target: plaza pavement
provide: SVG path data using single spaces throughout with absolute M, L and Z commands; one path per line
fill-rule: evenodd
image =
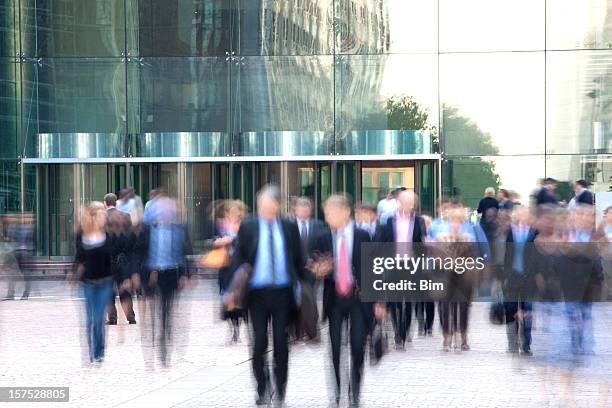
M 182 294 L 177 312 L 173 343 L 175 347 L 169 367 L 164 367 L 141 346 L 140 319 L 137 325 L 127 325 L 120 311 L 120 325 L 107 328 L 107 359 L 100 365 L 91 365 L 82 357 L 87 353 L 82 332 L 84 320 L 83 301 L 77 288 L 70 289 L 62 282 L 36 282 L 30 301 L 5 301 L 0 303 L 0 386 L 70 386 L 70 403 L 0 403 L 0 406 L 149 407 L 231 407 L 254 406 L 254 391 L 248 347 L 249 336 L 243 329 L 241 344 L 227 346 L 228 334 L 227 326 L 219 320 L 219 305 L 215 280 L 202 280 Z M 470 337 L 471 351 L 443 353 L 437 318 L 433 337 L 415 337 L 404 351 L 391 350 L 377 366 L 366 363 L 362 399 L 362 407 L 503 407 L 612 406 L 612 395 L 607 403 L 604 399 L 612 380 L 612 304 L 599 304 L 594 306 L 594 321 L 596 337 L 596 368 L 576 371 L 572 386 L 574 400 L 563 405 L 558 401 L 562 391 L 562 376 L 552 375 L 547 382 L 537 358 L 539 343 L 546 325 L 535 319 L 533 358 L 513 357 L 505 353 L 505 327 L 490 325 L 487 320 L 487 304 L 477 303 L 472 306 Z M 323 342 L 291 344 L 289 378 L 286 407 L 329 407 L 328 381 L 330 377 L 329 341 L 323 324 Z M 4 282 L 0 282 L 0 294 L 4 294 Z

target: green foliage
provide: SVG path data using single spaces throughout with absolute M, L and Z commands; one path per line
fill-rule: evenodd
M 499 150 L 494 144 L 491 134 L 480 129 L 478 125 L 469 118 L 462 115 L 456 107 L 443 105 L 443 129 L 445 129 L 445 151 L 455 155 L 466 155 L 475 154 L 476 151 L 480 155 L 495 155 L 499 154 Z

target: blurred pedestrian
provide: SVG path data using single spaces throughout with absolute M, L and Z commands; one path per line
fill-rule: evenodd
M 315 250 L 319 253 L 328 255 L 328 260 L 317 262 L 313 268 L 316 276 L 324 280 L 323 307 L 324 318 L 328 319 L 334 372 L 334 389 L 335 403 L 339 403 L 341 395 L 340 357 L 343 328 L 348 321 L 349 329 L 348 337 L 350 345 L 351 361 L 349 396 L 351 403 L 356 407 L 359 403 L 366 339 L 373 325 L 374 315 L 372 304 L 361 301 L 359 293 L 361 276 L 361 253 L 362 243 L 371 242 L 367 232 L 357 228 L 351 217 L 351 204 L 349 199 L 342 195 L 332 195 L 325 201 L 323 209 L 329 229 L 322 230 L 315 241 Z
M 503 188 L 498 190 L 497 198 L 499 205 L 499 210 L 502 211 L 511 211 L 513 207 L 514 203 L 512 199 L 513 198 L 511 192 Z
M 85 299 L 86 309 L 86 330 L 89 349 L 89 357 L 91 362 L 101 362 L 104 357 L 105 344 L 104 314 L 105 308 L 113 292 L 113 277 L 111 269 L 112 245 L 110 237 L 106 230 L 106 212 L 103 204 L 99 202 L 93 202 L 82 211 L 80 226 L 76 239 L 75 272 L 72 280 L 81 282 Z
M 191 252 L 190 245 L 185 226 L 179 220 L 176 200 L 164 194 L 155 198 L 154 217 L 150 218 L 148 249 L 146 266 L 150 272 L 147 284 L 150 289 L 155 289 L 156 297 L 155 302 L 156 306 L 154 310 L 156 314 L 151 316 L 149 323 L 152 333 L 151 340 L 159 345 L 159 354 L 161 362 L 165 367 L 169 364 L 172 332 L 173 315 L 177 291 L 186 287 L 189 274 L 189 267 L 187 263 L 186 255 Z M 159 327 L 159 335 L 156 340 L 156 327 Z
M 558 205 L 558 199 L 555 191 L 557 186 L 557 182 L 554 178 L 548 177 L 543 180 L 541 187 L 537 193 L 536 198 L 536 205 L 538 206 L 546 204 Z
M 418 198 L 416 194 L 407 190 L 399 193 L 398 198 L 398 206 L 395 212 L 380 229 L 379 239 L 381 242 L 396 243 L 422 243 L 427 233 L 422 217 L 416 211 L 418 204 Z M 399 302 L 391 302 L 387 304 L 390 311 L 395 334 L 395 344 L 397 349 L 404 349 L 406 341 L 410 342 L 410 329 L 412 317 L 412 302 L 406 300 Z M 422 328 L 426 332 L 431 331 L 433 323 L 433 308 L 431 304 L 426 306 L 427 315 L 425 321 L 428 323 Z M 416 248 L 409 248 L 411 257 Z
M 452 269 L 445 271 L 448 278 L 446 289 L 443 299 L 439 303 L 439 314 L 441 327 L 443 335 L 443 351 L 448 352 L 452 349 L 464 351 L 469 350 L 468 337 L 469 313 L 473 296 L 475 280 L 474 271 L 470 270 L 462 271 Z M 475 253 L 477 247 L 475 243 L 478 238 L 472 233 L 475 229 L 467 219 L 466 208 L 457 203 L 450 206 L 446 215 L 448 226 L 447 230 L 435 236 L 435 241 L 440 243 L 433 247 L 437 250 L 441 250 L 446 258 L 456 259 L 472 257 L 481 257 L 482 253 Z M 469 228 L 465 227 L 469 222 Z
M 510 227 L 507 233 L 503 281 L 502 285 L 504 297 L 504 304 L 506 312 L 506 329 L 508 344 L 508 352 L 512 354 L 521 353 L 526 356 L 531 356 L 533 305 L 529 295 L 531 288 L 535 287 L 535 279 L 526 266 L 526 250 L 532 245 L 538 233 L 532 225 L 533 221 L 529 207 L 515 206 L 512 215 Z M 546 207 L 551 206 L 550 202 Z
M 214 237 L 209 243 L 211 250 L 221 251 L 227 259 L 219 269 L 218 274 L 219 290 L 222 297 L 226 294 L 230 286 L 233 270 L 230 261 L 231 257 L 235 251 L 236 245 L 236 239 L 242 220 L 247 216 L 247 207 L 241 200 L 225 200 L 217 206 L 215 225 L 215 232 Z M 229 323 L 231 332 L 231 342 L 236 343 L 240 341 L 240 325 L 242 320 L 246 320 L 247 316 L 246 309 L 242 308 L 236 308 L 232 310 L 224 310 L 221 318 Z
M 568 205 L 568 209 L 575 209 L 579 204 L 586 205 L 594 205 L 594 196 L 592 192 L 588 188 L 588 183 L 583 179 L 577 180 L 574 187 L 575 195 L 570 201 Z
M 396 211 L 398 204 L 397 199 L 400 189 L 392 189 L 388 192 L 387 196 L 380 200 L 377 205 L 377 212 L 380 223 L 382 225 L 386 224 L 388 218 L 393 215 Z
M 298 279 L 311 280 L 303 259 L 299 230 L 296 224 L 280 217 L 281 193 L 279 188 L 273 185 L 267 185 L 257 193 L 257 216 L 242 221 L 237 236 L 237 243 L 233 257 L 233 263 L 238 266 L 249 265 L 251 269 L 247 292 L 247 300 L 249 319 L 252 324 L 254 339 L 252 351 L 252 365 L 257 387 L 256 405 L 267 405 L 274 395 L 277 403 L 282 404 L 284 400 L 288 375 L 288 326 L 296 308 L 293 288 Z M 268 345 L 268 326 L 270 322 L 272 326 L 275 391 L 272 390 L 270 378 L 265 362 Z
M 358 227 L 369 233 L 370 239 L 374 240 L 379 230 L 378 216 L 375 208 L 369 205 L 361 204 L 355 208 L 355 221 Z
M 107 322 L 108 325 L 116 325 L 118 321 L 117 309 L 115 304 L 117 293 L 119 296 L 120 302 L 126 318 L 129 324 L 136 324 L 135 315 L 133 307 L 131 277 L 132 273 L 131 268 L 131 260 L 133 253 L 135 240 L 132 234 L 132 225 L 130 215 L 116 208 L 117 200 L 116 194 L 109 193 L 104 196 L 104 204 L 108 215 L 106 227 L 110 237 L 112 245 L 112 260 L 111 264 L 113 275 L 115 278 L 115 284 L 113 293 L 110 298 L 107 310 L 108 317 Z
M 35 227 L 33 214 L 29 213 L 22 213 L 18 214 L 14 214 L 7 218 L 8 222 L 7 229 L 7 237 L 11 246 L 11 252 L 15 261 L 15 273 L 21 275 L 24 283 L 24 287 L 21 300 L 27 300 L 29 296 L 31 288 L 31 277 L 27 265 L 33 254 L 34 248 Z M 14 295 L 16 279 L 10 277 L 8 283 L 7 294 L 5 299 L 10 300 L 14 299 Z

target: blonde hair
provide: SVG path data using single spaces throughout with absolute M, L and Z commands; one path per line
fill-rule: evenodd
M 494 197 L 495 195 L 495 189 L 492 187 L 487 187 L 484 192 L 485 197 Z
M 106 211 L 103 203 L 95 201 L 83 208 L 80 223 L 81 230 L 84 235 L 89 235 L 101 232 L 103 232 L 106 224 Z

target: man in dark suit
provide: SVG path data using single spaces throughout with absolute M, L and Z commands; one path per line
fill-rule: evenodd
M 508 342 L 508 352 L 514 354 L 521 352 L 527 356 L 533 355 L 530 348 L 531 340 L 532 316 L 532 303 L 528 301 L 530 291 L 535 287 L 535 277 L 530 275 L 530 270 L 526 266 L 526 259 L 525 254 L 528 246 L 534 242 L 537 232 L 532 226 L 531 214 L 528 207 L 520 206 L 515 206 L 512 215 L 512 221 L 507 233 L 502 289 L 506 300 L 504 304 L 506 311 L 506 327 Z M 518 324 L 520 319 L 522 322 L 522 326 Z
M 319 220 L 313 218 L 313 205 L 311 200 L 307 197 L 300 197 L 295 200 L 294 209 L 295 222 L 298 227 L 300 237 L 300 241 L 304 258 L 307 259 L 311 256 L 312 244 L 314 237 L 316 237 L 319 230 L 323 228 L 324 224 Z
M 543 184 L 536 196 L 536 202 L 537 206 L 545 204 L 558 205 L 558 200 L 556 195 L 555 190 L 557 186 L 557 181 L 553 178 L 548 178 L 544 179 Z
M 592 192 L 588 188 L 588 182 L 582 179 L 577 181 L 576 180 L 575 189 L 575 198 L 576 204 L 594 205 L 594 196 Z
M 348 320 L 350 327 L 349 337 L 350 341 L 352 363 L 350 385 L 350 397 L 353 405 L 358 405 L 366 341 L 366 339 L 374 317 L 372 304 L 360 301 L 360 293 L 361 244 L 370 241 L 368 233 L 356 227 L 351 217 L 351 202 L 345 195 L 332 195 L 326 200 L 323 208 L 328 228 L 320 232 L 315 241 L 314 250 L 329 257 L 327 262 L 315 263 L 313 269 L 317 277 L 324 280 L 323 299 L 323 316 L 328 319 L 335 379 L 335 392 L 336 404 L 340 399 L 340 355 L 343 323 Z
M 247 299 L 248 310 L 254 333 L 254 343 L 252 351 L 252 364 L 257 386 L 257 405 L 265 405 L 269 403 L 272 395 L 265 366 L 265 355 L 268 345 L 268 322 L 271 321 L 273 331 L 274 359 L 274 374 L 276 386 L 276 399 L 281 405 L 284 400 L 287 380 L 288 362 L 288 328 L 290 317 L 294 315 L 295 303 L 293 288 L 298 279 L 311 281 L 310 273 L 306 270 L 301 248 L 299 231 L 295 223 L 280 218 L 281 200 L 280 190 L 276 186 L 268 185 L 260 190 L 257 196 L 257 216 L 243 221 L 237 235 L 236 247 L 233 257 L 233 264 L 237 266 L 248 264 L 252 269 L 248 282 Z
M 422 218 L 416 211 L 418 198 L 416 194 L 407 190 L 401 192 L 398 196 L 398 208 L 395 214 L 388 219 L 386 224 L 380 228 L 379 240 L 382 242 L 411 243 L 421 243 L 426 235 L 426 231 L 425 224 Z M 396 348 L 403 349 L 406 341 L 410 341 L 409 334 L 412 317 L 412 303 L 405 301 L 403 302 L 394 302 L 389 304 L 395 335 Z M 434 302 L 424 302 L 421 304 L 417 305 L 420 313 L 425 314 L 422 333 L 431 333 L 433 325 Z
M 115 280 L 114 290 L 111 298 L 107 306 L 108 325 L 117 325 L 118 315 L 115 300 L 118 292 L 122 307 L 129 324 L 136 324 L 132 295 L 130 291 L 129 279 L 131 275 L 129 268 L 122 256 L 122 252 L 117 244 L 121 230 L 121 235 L 128 235 L 127 229 L 131 229 L 131 220 L 129 214 L 122 212 L 116 208 L 117 196 L 113 193 L 109 193 L 104 196 L 104 203 L 107 213 L 107 230 L 114 243 L 111 263 Z

